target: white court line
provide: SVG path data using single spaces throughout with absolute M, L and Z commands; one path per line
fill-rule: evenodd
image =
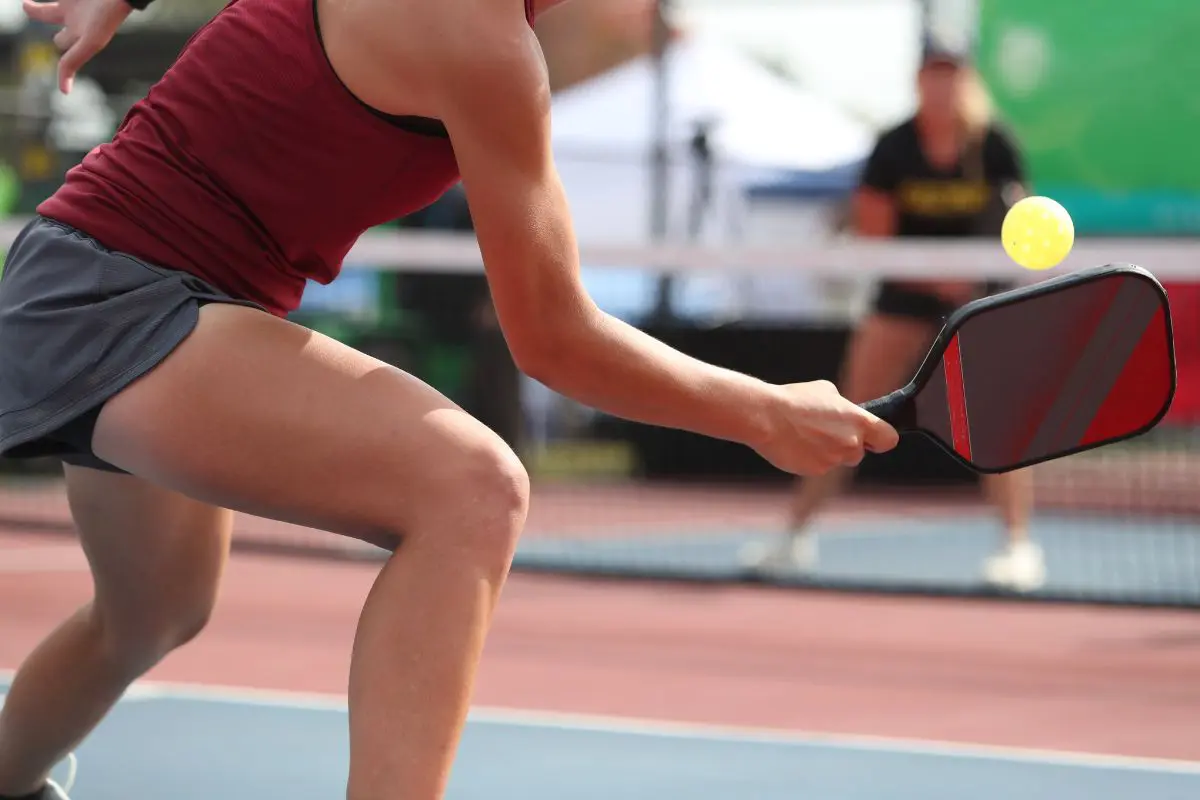
M 474 706 L 470 720 L 478 724 L 736 744 L 756 744 L 805 748 L 816 747 L 945 758 L 1040 764 L 1067 767 L 1200 776 L 1200 762 L 1175 759 L 1126 756 L 917 739 L 736 726 L 696 724 L 654 719 L 580 714 L 497 707 Z M 127 692 L 126 701 L 177 700 L 324 712 L 344 712 L 347 707 L 344 695 L 267 690 L 243 687 L 150 681 L 140 681 Z M 7 682 L 13 673 L 0 669 L 0 682 Z

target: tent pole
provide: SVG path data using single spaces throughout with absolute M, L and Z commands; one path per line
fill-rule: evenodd
M 670 32 L 668 20 L 670 0 L 654 0 L 652 27 L 652 52 L 655 75 L 653 98 L 653 144 L 650 195 L 650 237 L 653 242 L 660 243 L 666 239 L 668 231 L 669 187 L 669 138 L 670 116 L 669 81 L 666 53 L 669 46 Z M 672 276 L 662 275 L 658 281 L 652 320 L 658 323 L 666 322 L 673 317 L 671 306 Z

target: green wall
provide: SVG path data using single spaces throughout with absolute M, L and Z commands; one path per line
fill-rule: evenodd
M 1200 3 L 1193 0 L 980 0 L 979 65 L 1002 114 L 1015 131 L 1025 149 L 1036 192 L 1058 198 L 1071 211 L 1080 232 L 1098 234 L 1200 234 Z

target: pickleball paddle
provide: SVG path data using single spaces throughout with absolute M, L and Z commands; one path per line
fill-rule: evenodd
M 899 390 L 862 406 L 902 431 L 917 431 L 929 437 L 965 466 L 979 473 L 1005 472 L 1138 436 L 1152 429 L 1167 413 L 1176 389 L 1175 357 L 1169 305 L 1165 290 L 1148 271 L 1133 265 L 1115 264 L 1079 271 L 968 303 L 949 317 L 913 380 Z

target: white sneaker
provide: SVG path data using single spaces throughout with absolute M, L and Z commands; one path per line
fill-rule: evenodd
M 1009 544 L 985 561 L 983 569 L 984 580 L 993 587 L 1023 592 L 1036 590 L 1043 585 L 1045 578 L 1045 567 L 1043 550 L 1037 545 L 1027 540 Z
M 46 787 L 42 791 L 39 800 L 69 800 L 67 793 L 72 787 L 75 781 L 77 766 L 77 760 L 73 753 L 68 756 L 68 774 L 65 780 L 65 786 L 61 786 L 53 780 L 48 780 Z
M 42 793 L 39 800 L 70 800 L 66 793 L 65 789 L 61 787 L 52 780 L 49 780 Z
M 753 543 L 743 548 L 740 557 L 742 564 L 752 571 L 767 574 L 791 573 L 810 569 L 816 565 L 818 554 L 816 538 L 810 535 L 793 535 L 789 534 L 769 543 Z

